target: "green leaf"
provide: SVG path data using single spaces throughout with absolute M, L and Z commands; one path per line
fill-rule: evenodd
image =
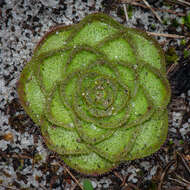
M 100 13 L 95 13 L 84 18 L 80 23 L 67 26 L 62 25 L 55 27 L 42 38 L 35 49 L 34 54 L 30 62 L 24 68 L 18 84 L 18 93 L 21 103 L 25 110 L 35 123 L 40 126 L 44 141 L 48 148 L 58 154 L 68 166 L 82 173 L 93 176 L 102 174 L 110 171 L 124 161 L 131 160 L 148 156 L 158 150 L 166 139 L 168 126 L 167 108 L 170 98 L 170 88 L 166 74 L 166 67 L 164 53 L 157 41 L 152 38 L 142 30 L 127 28 L 117 22 L 107 15 Z M 177 63 L 178 59 L 175 49 L 170 49 L 167 55 L 168 62 L 173 63 Z M 89 180 L 84 180 L 84 190 L 92 190 L 93 188 Z M 187 15 L 185 22 L 190 25 L 190 15 Z M 128 7 L 129 18 L 132 14 L 132 7 Z M 183 56 L 188 57 L 189 53 L 185 51 Z M 176 20 L 173 24 L 177 25 Z
M 189 28 L 190 28 L 190 12 L 184 17 L 182 17 L 181 22 L 183 24 Z
M 133 8 L 130 4 L 127 9 L 128 17 L 131 19 L 133 15 Z
M 91 181 L 87 179 L 86 179 L 84 180 L 83 181 L 83 187 L 84 189 L 82 190 L 93 190 L 93 187 Z
M 166 60 L 167 64 L 174 64 L 172 63 L 177 64 L 179 58 L 177 54 L 176 49 L 173 47 L 171 47 L 167 50 L 166 55 Z
M 190 56 L 190 49 L 186 49 L 185 51 L 184 49 L 184 58 L 186 58 Z

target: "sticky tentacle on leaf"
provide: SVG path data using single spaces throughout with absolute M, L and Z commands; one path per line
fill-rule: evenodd
M 164 141 L 167 135 L 168 120 L 167 115 L 167 105 L 170 99 L 170 87 L 166 75 L 166 71 L 164 54 L 158 43 L 144 32 L 136 29 L 127 28 L 115 21 L 110 17 L 101 13 L 96 13 L 86 17 L 79 23 L 75 25 L 54 27 L 50 32 L 46 33 L 35 49 L 34 54 L 30 62 L 24 68 L 18 83 L 18 92 L 21 103 L 29 116 L 41 127 L 42 135 L 49 149 L 59 154 L 66 164 L 80 172 L 91 175 L 98 175 L 110 171 L 120 163 L 126 160 L 131 160 L 147 156 L 157 151 Z

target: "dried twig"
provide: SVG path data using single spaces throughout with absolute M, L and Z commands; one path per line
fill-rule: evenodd
M 63 165 L 62 165 L 67 172 L 75 182 L 81 189 L 82 190 L 83 190 L 83 188 L 81 184 L 79 182 L 70 171 L 68 168 Z
M 168 68 L 167 73 L 167 75 L 175 69 L 177 65 L 178 64 L 174 63 Z
M 146 6 L 151 10 L 158 20 L 162 23 L 162 21 L 160 17 L 159 16 L 155 11 L 146 0 L 140 0 L 143 1 Z M 125 3 L 132 3 L 135 1 L 127 0 L 123 0 L 120 2 Z M 125 4 L 124 3 L 124 5 L 125 5 Z M 124 10 L 125 12 L 125 9 Z
M 189 2 L 182 0 L 177 0 L 177 1 L 189 6 L 190 6 L 190 2 Z
M 172 14 L 174 14 L 178 16 L 185 16 L 186 14 L 181 12 L 177 12 L 169 9 L 163 9 L 155 8 L 151 8 L 155 11 L 166 12 Z M 147 9 L 149 8 L 145 5 L 140 3 L 139 3 L 136 1 L 130 1 L 122 0 L 122 3 L 128 3 L 132 5 L 141 7 Z
M 175 173 L 175 176 L 180 180 L 189 185 L 190 185 L 190 182 L 180 176 Z
M 16 188 L 10 187 L 0 184 L 0 187 L 4 187 L 5 189 L 14 190 L 18 190 Z
M 178 183 L 184 186 L 185 187 L 189 186 L 189 185 L 179 180 L 169 177 L 168 179 L 169 179 Z
M 120 186 L 126 186 L 126 177 L 127 176 L 123 177 L 116 172 L 113 172 L 115 176 L 119 178 L 121 181 L 122 182 Z
M 129 188 L 127 187 L 132 188 L 135 190 L 139 190 L 139 188 L 135 185 L 131 183 L 129 183 L 124 186 L 128 188 L 126 190 Z M 125 190 L 125 189 L 124 188 L 124 190 Z
M 167 172 L 171 167 L 172 166 L 177 163 L 176 162 L 174 159 L 173 161 L 169 162 L 162 174 L 160 179 L 160 183 L 158 185 L 158 190 L 162 190 L 162 186 L 165 176 Z
M 177 153 L 180 157 L 185 167 L 189 173 L 190 175 L 190 169 L 183 156 L 178 152 Z
M 47 188 L 46 188 L 40 184 L 39 186 L 44 190 L 47 190 Z
M 168 179 L 177 183 L 185 187 L 190 187 L 190 182 L 177 174 L 178 173 L 173 172 L 175 173 L 173 173 L 177 179 L 170 177 L 168 177 Z M 173 160 L 175 161 L 171 161 L 166 168 L 163 173 L 161 177 L 160 182 L 158 188 L 158 190 L 161 190 L 162 188 L 162 186 L 163 180 L 167 172 L 171 167 L 172 166 L 175 164 L 177 167 L 178 163 L 177 165 L 177 160 Z M 178 152 L 176 152 L 179 157 L 182 161 L 185 166 L 186 167 L 186 162 L 182 155 Z M 189 171 L 189 168 L 190 167 L 185 168 Z M 177 169 L 173 169 L 173 171 L 175 170 Z
M 143 0 L 120 0 L 121 3 L 129 3 L 141 1 Z
M 70 190 L 74 190 L 77 186 L 77 184 L 73 184 L 73 185 Z
M 152 11 L 155 16 L 160 22 L 161 24 L 162 22 L 162 20 L 161 19 L 157 13 L 157 12 L 154 11 L 154 10 L 146 0 L 143 0 L 144 4 Z
M 126 4 L 123 4 L 124 11 L 126 19 L 126 22 L 129 20 L 127 11 L 126 6 Z
M 148 32 L 147 33 L 154 36 L 159 36 L 171 38 L 179 38 L 177 39 L 187 38 L 184 36 L 173 34 L 160 33 Z
M 115 176 L 119 178 L 121 181 L 122 183 L 123 181 L 123 177 L 120 176 L 117 172 L 113 172 Z

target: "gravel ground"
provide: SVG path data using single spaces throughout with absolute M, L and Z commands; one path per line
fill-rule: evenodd
M 153 155 L 145 158 L 122 164 L 116 169 L 108 174 L 97 177 L 89 177 L 79 174 L 65 166 L 54 153 L 50 152 L 43 143 L 39 129 L 30 119 L 25 113 L 19 103 L 16 88 L 16 83 L 25 64 L 30 60 L 33 51 L 37 43 L 44 34 L 51 27 L 61 23 L 68 24 L 76 23 L 86 15 L 96 12 L 103 12 L 108 14 L 121 23 L 130 27 L 136 27 L 151 32 L 176 34 L 186 36 L 190 36 L 190 27 L 184 23 L 184 15 L 190 14 L 190 6 L 170 1 L 149 1 L 152 7 L 164 10 L 172 10 L 178 13 L 172 13 L 156 11 L 164 23 L 160 23 L 151 11 L 139 6 L 128 6 L 129 21 L 126 22 L 122 4 L 118 1 L 110 0 L 29 0 L 0 0 L 0 190 L 9 189 L 54 189 L 59 190 L 80 189 L 73 177 L 75 177 L 80 184 L 87 177 L 92 183 L 94 189 L 125 190 L 144 189 L 175 189 L 177 190 L 190 189 L 190 114 L 189 110 L 190 100 L 190 40 L 174 38 L 156 37 L 164 49 L 167 53 L 168 63 L 168 77 L 171 83 L 172 89 L 172 97 L 170 105 L 168 106 L 169 114 L 169 130 L 168 137 L 165 143 L 159 151 Z M 187 181 L 181 182 L 180 177 Z

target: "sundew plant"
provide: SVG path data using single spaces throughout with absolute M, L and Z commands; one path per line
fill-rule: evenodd
M 21 103 L 27 113 L 40 128 L 45 142 L 49 149 L 59 154 L 66 164 L 79 172 L 90 175 L 97 175 L 108 172 L 120 163 L 124 161 L 137 159 L 150 155 L 159 149 L 165 140 L 167 135 L 168 119 L 167 107 L 170 97 L 170 89 L 166 74 L 165 60 L 163 52 L 158 43 L 144 32 L 136 29 L 127 28 L 115 21 L 110 17 L 101 13 L 96 13 L 86 17 L 78 24 L 67 26 L 59 26 L 55 27 L 42 38 L 35 50 L 32 59 L 27 63 L 22 72 L 18 85 L 18 92 Z

